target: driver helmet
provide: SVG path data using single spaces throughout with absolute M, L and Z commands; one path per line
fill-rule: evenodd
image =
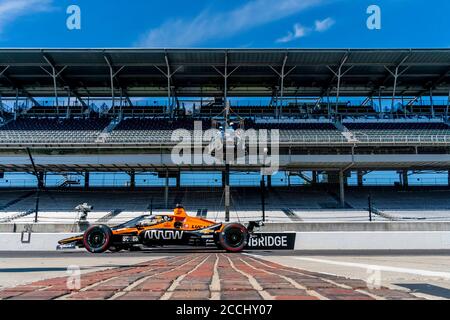
M 181 204 L 177 204 L 174 210 L 174 215 L 179 216 L 185 217 L 186 216 L 186 212 L 184 208 Z

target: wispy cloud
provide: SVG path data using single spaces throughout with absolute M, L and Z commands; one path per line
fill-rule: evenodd
M 315 23 L 315 31 L 319 32 L 323 32 L 329 29 L 335 24 L 335 20 L 329 17 L 323 20 L 316 20 Z
M 309 29 L 304 27 L 298 23 L 294 25 L 294 29 L 293 31 L 289 31 L 287 35 L 280 38 L 276 40 L 276 42 L 281 43 L 285 43 L 290 42 L 296 39 L 302 38 L 302 37 L 306 36 L 309 31 Z
M 324 32 L 329 29 L 335 24 L 335 20 L 330 17 L 322 20 L 316 20 L 314 27 L 305 27 L 298 23 L 294 24 L 293 31 L 288 31 L 287 35 L 277 39 L 276 42 L 279 43 L 285 43 L 293 41 L 304 37 L 308 35 L 313 32 Z
M 53 0 L 0 0 L 0 33 L 2 33 L 6 27 L 17 19 L 22 16 L 28 15 L 40 12 L 45 12 L 51 10 L 52 6 Z
M 148 47 L 172 47 L 191 46 L 201 44 L 213 39 L 219 39 L 233 36 L 239 32 L 244 31 L 276 21 L 295 14 L 314 6 L 322 4 L 325 0 L 251 0 L 233 10 L 220 13 L 213 12 L 209 10 L 204 10 L 194 17 L 189 19 L 172 19 L 165 21 L 162 25 L 147 32 L 143 35 L 136 45 Z

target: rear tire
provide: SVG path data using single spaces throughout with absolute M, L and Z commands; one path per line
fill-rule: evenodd
M 225 250 L 229 252 L 239 252 L 243 250 L 247 244 L 249 234 L 247 229 L 243 225 L 236 223 L 232 223 L 234 224 L 229 224 L 225 226 L 223 230 L 219 234 L 219 239 L 218 248 L 222 247 Z
M 102 253 L 109 249 L 111 243 L 112 235 L 112 231 L 108 226 L 104 225 L 100 225 L 96 226 L 93 226 L 86 230 L 83 237 L 83 243 L 87 251 L 94 253 Z

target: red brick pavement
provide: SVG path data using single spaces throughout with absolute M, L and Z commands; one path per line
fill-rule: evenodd
M 80 289 L 68 289 L 66 277 L 53 278 L 11 288 L 0 291 L 0 299 L 33 300 L 46 300 L 57 299 L 76 300 L 91 299 L 145 300 L 168 299 L 191 300 L 219 299 L 226 300 L 272 299 L 309 300 L 323 299 L 340 300 L 405 299 L 419 299 L 410 293 L 386 288 L 372 289 L 367 287 L 365 281 L 324 274 L 289 267 L 241 254 L 208 253 L 204 254 L 193 254 L 153 260 L 135 265 L 98 271 L 81 275 Z

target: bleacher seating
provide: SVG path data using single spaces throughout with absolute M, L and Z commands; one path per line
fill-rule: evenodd
M 111 143 L 162 143 L 170 141 L 173 130 L 179 129 L 194 130 L 194 120 L 190 119 L 185 119 L 172 120 L 161 118 L 152 118 L 154 119 L 146 118 L 142 119 L 136 118 L 130 118 L 121 121 L 107 139 L 106 142 Z M 202 129 L 206 130 L 211 128 L 211 122 L 207 120 L 202 120 Z
M 0 128 L 0 142 L 4 144 L 23 143 L 93 143 L 101 132 L 109 123 L 109 119 L 79 119 L 31 118 L 21 118 L 10 122 Z
M 151 205 L 154 213 L 167 213 L 168 209 L 163 209 L 164 188 L 153 188 L 132 192 L 125 190 L 94 190 L 90 191 L 70 190 L 51 190 L 41 193 L 39 207 L 39 223 L 63 223 L 74 224 L 79 216 L 74 209 L 78 204 L 86 202 L 95 207 L 88 215 L 88 220 L 93 223 L 110 216 L 108 222 L 113 224 L 126 221 L 140 215 L 149 213 L 151 199 L 155 199 Z M 368 221 L 367 205 L 368 190 L 353 188 L 346 194 L 347 202 L 352 208 L 340 209 L 338 201 L 333 195 L 322 190 L 289 188 L 266 190 L 266 217 L 269 222 L 290 222 L 294 218 L 286 213 L 286 209 L 294 213 L 296 217 L 305 222 L 347 222 Z M 428 221 L 450 221 L 450 190 L 413 190 L 405 192 L 394 187 L 370 188 L 373 207 L 388 215 L 401 219 L 405 216 L 409 222 L 417 219 Z M 181 201 L 188 213 L 195 216 L 198 209 L 207 209 L 207 219 L 223 219 L 224 212 L 220 205 L 223 194 L 222 188 L 191 188 L 169 193 L 169 204 L 174 205 Z M 238 219 L 242 221 L 255 220 L 261 217 L 259 188 L 251 187 L 232 187 L 231 191 L 233 202 L 230 214 L 233 221 Z M 35 207 L 35 196 L 27 190 L 6 190 L 0 193 L 0 207 L 8 207 L 0 211 L 0 220 L 20 213 L 32 211 Z M 32 223 L 34 218 L 33 214 L 14 219 L 13 223 Z M 376 221 L 385 221 L 383 217 L 373 215 Z M 115 210 L 119 214 L 111 216 Z
M 233 112 L 242 117 L 265 116 L 275 116 L 276 112 L 276 110 L 274 106 L 262 106 L 264 107 L 258 106 L 239 106 L 237 107 L 231 107 L 232 111 Z
M 406 109 L 408 113 L 416 114 L 417 115 L 432 116 L 432 112 L 434 109 L 434 114 L 437 115 L 443 115 L 447 114 L 447 106 L 445 105 L 434 105 L 432 108 L 431 105 L 411 105 L 406 107 Z
M 162 115 L 165 113 L 165 107 L 161 106 L 121 106 L 115 106 L 108 111 L 108 115 L 113 116 L 117 116 L 122 115 L 123 118 L 132 117 L 144 117 Z
M 368 115 L 368 116 L 377 114 L 376 113 L 376 111 L 370 106 L 359 106 L 343 105 L 339 105 L 338 108 L 338 114 L 342 115 L 343 116 L 359 116 Z
M 410 142 L 419 141 L 450 141 L 450 128 L 447 124 L 439 122 L 376 122 L 374 123 L 344 123 L 344 126 L 350 130 L 356 137 L 360 141 L 397 141 L 401 142 L 412 141 Z
M 249 120 L 245 121 L 245 129 L 253 129 L 258 130 L 265 129 L 269 130 L 272 129 L 280 129 L 280 138 L 281 142 L 285 142 L 289 141 L 298 142 L 345 142 L 346 140 L 339 130 L 331 123 L 307 122 L 259 122 L 259 123 Z
M 27 110 L 22 116 L 29 117 L 62 117 L 60 118 L 67 117 L 80 117 L 86 114 L 88 108 L 81 106 L 69 106 L 71 107 L 63 106 L 56 107 L 54 106 L 34 106 Z

